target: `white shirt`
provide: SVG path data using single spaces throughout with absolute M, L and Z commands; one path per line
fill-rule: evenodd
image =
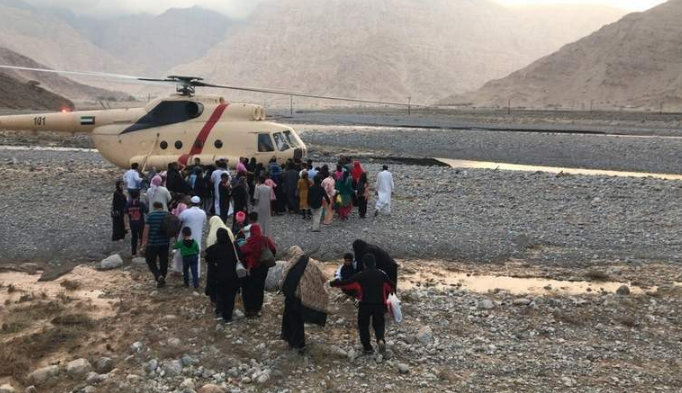
M 386 170 L 384 170 L 377 175 L 376 190 L 379 193 L 387 193 L 389 196 L 394 190 L 394 183 L 392 173 Z
M 181 222 L 182 228 L 187 227 L 191 228 L 192 234 L 192 239 L 196 240 L 199 245 L 200 250 L 201 249 L 203 230 L 205 224 L 207 220 L 207 216 L 205 212 L 197 206 L 193 206 L 193 207 L 182 212 L 178 217 Z
M 123 177 L 127 189 L 139 189 L 142 180 L 137 170 L 131 169 L 126 172 L 125 173 Z
M 170 193 L 166 188 L 162 186 L 153 187 L 148 190 L 146 195 L 147 199 L 148 208 L 151 207 L 149 211 L 153 211 L 153 206 L 156 201 L 162 203 L 164 211 L 168 211 L 168 203 L 170 203 L 172 199 Z

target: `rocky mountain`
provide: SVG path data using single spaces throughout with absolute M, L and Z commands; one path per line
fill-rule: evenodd
M 557 106 L 568 108 L 575 107 L 584 108 L 591 104 L 598 109 L 613 109 L 621 107 L 659 108 L 662 103 L 666 109 L 682 109 L 682 15 L 682 0 L 669 0 L 668 2 L 645 12 L 629 14 L 616 23 L 611 24 L 588 36 L 501 79 L 491 81 L 480 89 L 467 94 L 451 96 L 442 102 L 449 104 L 469 104 L 477 106 L 506 106 L 509 98 L 515 106 L 538 107 Z
M 51 68 L 77 70 L 92 70 L 106 72 L 125 72 L 129 69 L 123 62 L 94 44 L 75 29 L 68 23 L 59 17 L 17 0 L 0 0 L 0 46 L 17 52 Z
M 217 12 L 198 7 L 181 9 L 172 8 L 158 16 L 143 14 L 122 16 L 111 19 L 97 19 L 86 17 L 78 17 L 69 13 L 63 13 L 63 18 L 95 45 L 128 64 L 132 71 L 140 75 L 160 76 L 175 66 L 195 60 L 204 56 L 208 50 L 223 39 L 228 29 L 233 23 L 231 19 Z
M 600 17 L 583 7 L 595 22 L 553 23 L 557 19 L 566 20 L 562 14 L 533 16 L 534 10 L 509 9 L 487 0 L 276 0 L 264 3 L 240 26 L 236 27 L 202 59 L 173 69 L 173 73 L 201 75 L 215 82 L 298 90 L 308 92 L 374 99 L 407 101 L 408 95 L 417 101 L 428 102 L 442 98 L 455 91 L 465 91 L 479 87 L 488 80 L 502 76 L 556 50 L 562 44 L 586 34 L 620 16 L 608 13 Z M 262 97 L 231 93 L 230 97 L 259 99 L 262 103 Z
M 47 73 L 18 70 L 12 70 L 0 69 L 1 73 L 23 83 L 31 82 L 31 85 L 35 85 L 35 82 L 39 82 L 40 87 L 57 94 L 62 95 L 71 99 L 94 99 L 101 98 L 111 100 L 115 100 L 126 99 L 128 96 L 124 93 L 107 90 L 79 83 L 66 77 L 51 73 Z M 36 68 L 48 68 L 48 67 L 20 54 L 8 49 L 0 47 L 0 64 L 6 64 L 23 67 Z
M 73 108 L 74 104 L 69 100 L 33 84 L 12 77 L 4 73 L 0 72 L 0 108 L 7 109 L 21 109 L 44 110 L 57 111 L 66 108 Z

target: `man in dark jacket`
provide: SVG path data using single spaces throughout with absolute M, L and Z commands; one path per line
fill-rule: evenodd
M 395 287 L 395 283 L 382 271 L 377 269 L 376 262 L 373 256 L 368 254 L 364 256 L 362 261 L 365 267 L 363 271 L 346 280 L 336 280 L 331 282 L 329 286 L 336 287 L 344 287 L 349 290 L 354 286 L 359 290 L 361 298 L 358 313 L 358 326 L 360 338 L 365 354 L 369 354 L 373 353 L 373 348 L 370 342 L 370 337 L 369 324 L 371 319 L 380 352 L 385 352 L 385 319 L 384 319 L 386 296 L 386 292 L 393 291 Z
M 330 204 L 332 204 L 326 192 L 322 186 L 322 179 L 316 175 L 314 178 L 314 184 L 310 188 L 308 192 L 308 206 L 313 210 L 312 219 L 312 232 L 320 232 L 319 228 L 323 210 L 323 200 Z

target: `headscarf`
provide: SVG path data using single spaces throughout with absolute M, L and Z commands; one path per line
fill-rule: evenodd
M 207 247 L 214 245 L 218 240 L 217 235 L 218 229 L 224 229 L 228 232 L 228 237 L 234 242 L 234 237 L 231 231 L 225 224 L 218 216 L 213 216 L 209 221 L 209 230 L 207 238 Z
M 151 186 L 147 191 L 147 197 L 150 205 L 152 204 L 156 193 L 157 193 L 158 189 L 158 187 L 162 185 L 163 180 L 161 176 L 157 174 L 152 178 L 151 182 Z
M 180 202 L 171 212 L 174 216 L 179 217 L 181 213 L 187 209 L 189 207 L 184 203 Z
M 353 180 L 353 181 L 357 182 L 364 171 L 362 167 L 360 162 L 356 160 L 356 161 L 353 162 L 353 167 L 351 173 Z
M 217 240 L 217 244 L 230 244 L 231 242 L 230 233 L 228 229 L 224 228 L 219 228 L 216 233 Z

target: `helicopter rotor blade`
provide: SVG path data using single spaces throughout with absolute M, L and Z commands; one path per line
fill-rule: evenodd
M 0 69 L 26 71 L 58 74 L 93 77 L 108 78 L 132 80 L 147 82 L 170 83 L 175 83 L 174 80 L 155 78 L 150 78 L 127 75 L 110 73 L 96 72 L 72 71 L 48 69 L 37 68 L 18 66 L 0 65 Z
M 319 95 L 275 89 L 270 89 L 251 87 L 234 86 L 213 84 L 201 82 L 193 84 L 198 87 L 204 87 L 225 89 L 250 92 L 262 93 L 309 98 L 321 99 L 352 102 L 374 104 L 383 105 L 402 106 L 425 107 L 426 105 L 411 103 L 368 100 L 354 98 L 331 96 Z

